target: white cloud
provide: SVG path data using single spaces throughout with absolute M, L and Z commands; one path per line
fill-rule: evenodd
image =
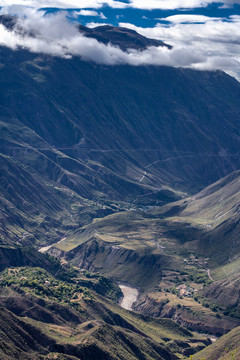
M 106 19 L 106 18 L 102 12 L 98 13 L 97 11 L 91 10 L 82 10 L 74 12 L 74 15 L 77 16 L 83 16 L 96 17 L 100 17 L 102 19 Z
M 165 21 L 177 24 L 180 23 L 205 23 L 209 21 L 216 21 L 223 20 L 220 18 L 210 17 L 202 15 L 183 14 L 179 14 L 175 15 L 169 16 L 165 18 L 157 18 L 154 20 L 158 20 Z
M 240 15 L 231 15 L 230 17 L 231 21 L 233 21 L 240 22 Z
M 213 2 L 212 1 L 192 0 L 147 0 L 149 1 L 143 0 L 132 0 L 130 1 L 131 7 L 132 7 L 140 9 L 169 9 L 188 8 L 192 8 L 202 6 L 206 6 L 209 2 Z
M 99 16 L 99 13 L 97 11 L 89 10 L 79 10 L 81 11 L 77 11 L 73 14 L 77 15 L 86 16 Z
M 206 21 L 204 24 L 200 23 L 196 24 L 190 23 L 186 24 L 178 23 L 172 23 L 169 27 L 159 24 L 154 28 L 138 28 L 131 24 L 120 23 L 120 25 L 134 29 L 148 37 L 160 39 L 174 46 L 171 51 L 165 47 L 150 47 L 144 51 L 131 50 L 124 52 L 117 47 L 110 45 L 105 45 L 94 39 L 84 37 L 77 29 L 74 25 L 67 22 L 64 12 L 44 16 L 44 12 L 31 9 L 25 9 L 25 16 L 20 18 L 17 23 L 16 28 L 12 31 L 8 31 L 0 24 L 0 45 L 8 46 L 13 49 L 20 47 L 28 49 L 33 52 L 42 53 L 68 58 L 72 56 L 78 56 L 85 60 L 90 60 L 98 63 L 111 65 L 120 64 L 128 64 L 136 66 L 141 65 L 165 65 L 177 67 L 189 67 L 202 70 L 207 69 L 211 70 L 220 69 L 224 70 L 236 77 L 240 78 L 240 57 L 239 52 L 240 36 L 239 31 L 240 19 L 235 17 L 232 22 L 220 21 Z
M 0 6 L 6 7 L 7 6 L 17 5 L 31 7 L 39 9 L 40 8 L 50 8 L 73 9 L 77 9 L 94 8 L 94 9 L 101 8 L 105 4 L 113 8 L 124 8 L 128 5 L 120 1 L 114 0 L 0 0 Z
M 193 42 L 200 43 L 201 46 L 209 46 L 210 42 L 212 47 L 215 42 L 217 47 L 222 43 L 228 44 L 229 43 L 238 43 L 240 38 L 239 28 L 240 24 L 240 18 L 238 22 L 235 17 L 234 21 L 227 22 L 222 20 L 216 21 L 215 20 L 197 24 L 191 23 L 186 24 L 178 23 L 167 26 L 159 23 L 153 28 L 144 28 L 138 27 L 132 24 L 126 23 L 119 23 L 120 26 L 126 27 L 134 30 L 147 37 L 162 40 L 169 43 L 174 46 L 181 44 L 186 44 L 186 46 L 193 43 Z
M 240 3 L 240 0 L 224 0 L 220 1 L 206 0 L 146 0 L 130 0 L 130 6 L 134 8 L 143 9 L 150 9 L 148 10 L 157 9 L 187 9 L 201 7 L 205 7 L 213 3 L 223 3 L 223 5 L 228 7 L 233 5 L 234 4 Z
M 179 56 L 185 58 L 188 53 L 192 54 L 195 58 L 200 60 L 192 64 L 190 55 L 189 61 L 189 66 L 198 69 L 208 69 L 210 70 L 219 69 L 223 70 L 239 79 L 240 79 L 240 34 L 239 30 L 240 24 L 240 16 L 233 16 L 230 21 L 226 21 L 218 19 L 209 19 L 205 20 L 205 23 L 189 23 L 185 24 L 176 22 L 168 26 L 159 23 L 155 28 L 142 28 L 134 26 L 133 24 L 121 23 L 118 25 L 138 31 L 141 34 L 147 37 L 162 40 L 174 47 L 174 51 L 172 53 L 172 58 L 178 49 Z M 181 61 L 179 57 L 179 65 Z
M 111 25 L 110 23 L 102 23 L 94 22 L 90 22 L 87 24 L 85 25 L 90 28 L 94 28 L 98 26 Z
M 151 10 L 154 9 L 187 9 L 201 7 L 205 7 L 213 3 L 223 3 L 222 7 L 230 7 L 234 4 L 240 4 L 240 0 L 224 0 L 220 1 L 216 0 L 170 0 L 131 0 L 127 3 L 121 1 L 115 0 L 0 0 L 0 6 L 5 6 L 18 5 L 32 7 L 39 9 L 40 8 L 55 7 L 64 9 L 68 8 L 79 9 L 88 9 L 90 8 L 95 9 L 100 8 L 105 5 L 107 5 L 113 8 L 117 8 L 121 9 L 130 7 L 134 8 Z
M 222 9 L 226 8 L 230 8 L 235 4 L 239 4 L 239 0 L 228 0 L 224 1 L 221 1 L 221 3 L 224 3 L 220 6 L 218 7 L 220 8 L 224 8 Z

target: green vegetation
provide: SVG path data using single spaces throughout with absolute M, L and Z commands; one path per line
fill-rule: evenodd
M 191 275 L 190 273 L 188 277 L 189 280 L 194 282 L 198 284 L 198 283 L 203 284 L 209 284 L 213 282 L 209 279 L 209 278 L 206 272 L 201 272 L 194 270 L 196 271 L 191 271 Z
M 11 327 L 4 330 L 7 335 L 13 334 L 15 325 L 18 321 L 18 327 L 28 329 L 31 334 L 32 340 L 19 350 L 15 343 L 9 342 L 10 351 L 1 346 L 3 337 L 0 324 L 0 353 L 4 360 L 8 350 L 10 360 L 17 356 L 28 359 L 24 351 L 29 353 L 29 358 L 44 359 L 72 359 L 76 358 L 118 360 L 116 359 L 136 360 L 144 356 L 151 360 L 163 360 L 175 353 L 181 355 L 187 342 L 189 348 L 195 348 L 196 339 L 192 333 L 169 319 L 155 319 L 124 310 L 116 305 L 116 299 L 120 296 L 119 289 L 111 280 L 87 271 L 73 271 L 74 276 L 68 281 L 58 279 L 41 268 L 21 267 L 11 267 L 1 272 L 0 291 L 0 318 L 2 309 L 6 307 Z M 46 346 L 50 343 L 60 350 L 49 354 Z M 35 349 L 29 344 L 36 344 L 40 339 L 44 339 L 43 344 L 38 344 L 38 354 L 35 358 Z M 28 335 L 18 329 L 19 333 L 17 338 L 24 342 Z M 196 341 L 203 346 L 204 338 Z M 24 319 L 19 317 L 24 315 Z
M 240 328 L 238 327 L 237 327 L 227 334 L 223 336 L 214 343 L 203 350 L 197 354 L 193 355 L 191 359 L 194 360 L 238 360 L 240 357 Z
M 84 298 L 91 298 L 90 292 L 80 286 L 76 283 L 67 283 L 56 279 L 51 276 L 44 270 L 40 268 L 17 268 L 15 269 L 6 269 L 2 274 L 2 279 L 0 285 L 2 287 L 7 287 L 15 285 L 21 289 L 21 288 L 25 291 L 31 292 L 44 298 L 53 299 L 64 303 L 69 302 L 74 298 L 78 297 L 81 293 Z
M 65 280 L 64 281 L 54 277 L 45 270 L 41 268 L 23 267 L 25 268 L 8 268 L 1 273 L 0 287 L 2 288 L 11 286 L 15 289 L 18 288 L 46 299 L 53 300 L 64 303 L 67 303 L 73 306 L 75 301 L 82 298 L 85 299 L 93 299 L 94 297 L 90 289 L 92 289 L 105 296 L 116 300 L 121 294 L 119 287 L 110 280 L 102 276 L 92 275 L 88 272 L 80 272 L 70 268 L 69 272 L 63 271 Z

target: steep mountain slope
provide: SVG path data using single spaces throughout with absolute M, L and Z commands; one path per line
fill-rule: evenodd
M 184 70 L 156 67 L 143 68 L 139 67 L 133 68 L 128 66 L 114 67 L 94 66 L 75 58 L 69 61 L 61 59 L 43 59 L 24 52 L 12 53 L 6 50 L 6 54 L 1 60 L 3 64 L 1 84 L 4 90 L 1 105 L 7 111 L 10 106 L 12 116 L 39 135 L 46 144 L 39 144 L 37 149 L 65 169 L 64 176 L 53 171 L 55 163 L 51 166 L 49 176 L 88 196 L 94 191 L 93 187 L 110 197 L 123 198 L 127 195 L 136 194 L 145 183 L 157 190 L 163 185 L 174 186 L 175 189 L 194 190 L 215 180 L 238 166 L 238 132 L 239 114 L 238 107 L 239 83 L 222 73 L 206 73 Z M 4 151 L 11 152 L 8 146 L 17 144 L 5 144 Z M 150 174 L 139 183 L 146 170 Z M 64 154 L 55 154 L 53 146 Z M 226 93 L 219 92 L 219 87 L 225 87 Z M 22 146 L 23 139 L 27 142 L 24 138 L 18 140 Z M 17 93 L 11 89 L 18 87 Z M 19 156 L 23 155 L 18 148 Z M 16 53 L 19 60 L 14 59 Z M 186 96 L 187 91 L 192 95 Z
M 239 238 L 240 230 L 239 226 L 240 216 L 239 208 L 240 208 L 239 194 L 240 190 L 240 172 L 236 171 L 215 183 L 194 196 L 190 198 L 152 210 L 151 215 L 159 217 L 164 217 L 167 222 L 180 226 L 185 226 L 185 236 L 191 241 L 195 241 L 195 247 L 194 251 L 196 257 L 203 256 L 206 260 L 198 260 L 193 257 L 190 262 L 203 266 L 207 272 L 209 279 L 212 283 L 208 284 L 204 287 L 198 290 L 198 295 L 201 299 L 205 299 L 204 303 L 224 315 L 239 319 L 240 315 L 240 294 L 239 263 L 240 245 Z M 198 236 L 193 236 L 187 231 L 187 227 L 195 227 L 202 230 Z
M 126 202 L 133 201 L 137 204 L 161 204 L 181 198 L 184 192 L 195 192 L 239 167 L 239 103 L 240 87 L 238 82 L 222 72 L 199 72 L 191 70 L 162 67 L 101 66 L 82 61 L 78 58 L 62 59 L 33 54 L 22 50 L 13 51 L 2 47 L 0 57 L 1 62 L 0 79 L 2 95 L 0 101 L 0 143 L 1 161 L 5 163 L 5 171 L 1 173 L 3 199 L 1 200 L 2 222 L 6 225 L 8 216 L 16 227 L 14 237 L 7 226 L 1 234 L 11 241 L 21 241 L 23 232 L 30 232 L 30 239 L 44 243 L 42 231 L 37 235 L 39 223 L 46 227 L 52 242 L 62 239 L 66 227 L 59 236 L 50 224 L 59 224 L 63 218 L 73 218 L 73 223 L 68 225 L 73 228 L 80 219 L 74 217 L 71 195 L 75 197 L 74 204 L 79 203 L 86 214 L 84 221 L 88 221 L 107 205 L 108 213 L 128 206 Z M 39 185 L 39 194 L 43 194 L 42 201 L 36 191 L 33 197 L 27 192 L 22 180 L 15 189 L 7 185 L 16 182 L 15 173 L 21 173 L 17 180 L 29 178 L 24 183 L 32 184 L 32 189 Z M 131 39 L 138 39 L 138 34 L 122 30 L 103 28 L 92 31 L 115 34 L 124 44 L 126 32 L 131 34 Z M 37 202 L 39 209 L 38 218 L 34 217 L 35 230 L 31 232 L 27 220 Z M 13 199 L 19 199 L 20 192 L 24 206 L 18 201 L 14 203 Z M 51 219 L 48 224 L 41 220 L 45 218 Z M 6 26 L 14 26 L 9 19 Z M 65 214 L 65 204 L 70 204 Z M 11 171 L 14 158 L 15 170 Z M 49 204 L 46 210 L 46 196 Z
M 2 243 L 10 243 L 15 244 L 19 242 L 26 244 L 31 244 L 36 241 L 36 238 L 40 239 L 46 237 L 46 231 L 51 232 L 52 238 L 58 239 L 63 227 L 64 216 L 70 217 L 69 209 L 72 201 L 69 195 L 70 204 L 66 207 L 66 202 L 64 202 L 64 196 L 59 196 L 52 183 L 50 186 L 44 183 L 39 177 L 35 177 L 32 173 L 11 158 L 0 154 L 0 164 L 1 168 L 0 179 L 0 235 Z M 71 222 L 68 224 L 71 226 Z
M 223 280 L 216 281 L 205 288 L 201 292 L 203 296 L 209 299 L 216 304 L 223 306 L 228 309 L 229 314 L 236 306 L 238 313 L 239 316 L 240 297 L 239 295 L 240 287 L 240 275 L 234 275 L 236 276 L 229 277 Z
M 189 251 L 210 258 L 211 266 L 220 266 L 237 259 L 240 253 L 239 230 L 239 214 L 240 172 L 236 171 L 191 197 L 159 207 L 142 211 L 134 211 L 122 212 L 99 219 L 94 220 L 91 224 L 78 229 L 56 246 L 61 250 L 68 251 L 74 249 L 79 245 L 83 249 L 84 243 L 91 241 L 103 241 L 110 246 L 141 252 L 145 255 L 149 253 L 165 255 L 186 256 Z
M 98 272 L 111 277 L 118 281 L 128 283 L 140 290 L 140 297 L 135 307 L 137 311 L 157 316 L 172 317 L 180 323 L 191 328 L 218 334 L 225 333 L 239 324 L 239 296 L 239 205 L 240 173 L 236 171 L 208 187 L 196 195 L 174 203 L 144 211 L 127 211 L 107 216 L 101 219 L 96 219 L 91 223 L 75 231 L 61 242 L 54 245 L 49 251 L 53 255 L 61 257 L 78 267 Z M 183 290 L 184 297 L 181 296 L 181 286 Z
M 167 360 L 177 360 L 188 351 L 195 352 L 203 348 L 210 343 L 209 339 L 195 335 L 172 321 L 167 319 L 163 320 L 141 316 L 127 311 L 116 305 L 116 300 L 119 296 L 119 289 L 112 281 L 97 275 L 75 271 L 69 281 L 58 280 L 41 268 L 16 267 L 8 269 L 1 273 L 0 294 L 0 316 L 1 320 L 0 333 L 0 354 L 3 359 L 48 359 L 52 358 L 92 360 L 97 359 L 122 360 L 137 359 L 148 360 L 152 359 Z
M 225 335 L 213 344 L 208 347 L 207 348 L 207 349 L 200 352 L 192 357 L 193 360 L 200 360 L 204 359 L 208 360 L 235 360 L 239 359 L 240 353 L 239 343 L 240 333 L 240 328 L 238 327 Z
M 0 243 L 32 245 L 39 242 L 43 244 L 47 242 L 47 244 L 61 240 L 67 232 L 73 230 L 81 224 L 88 223 L 95 216 L 102 216 L 113 211 L 111 206 L 103 206 L 99 203 L 89 201 L 83 198 L 67 187 L 55 182 L 45 179 L 41 176 L 33 172 L 31 168 L 25 166 L 20 162 L 11 157 L 0 154 L 0 165 L 1 169 L 0 176 Z
M 240 247 L 239 236 L 240 230 L 239 226 L 240 214 L 240 202 L 239 198 L 240 190 L 240 172 L 236 171 L 208 187 L 196 195 L 173 204 L 167 205 L 161 208 L 152 210 L 151 215 L 163 217 L 173 223 L 179 223 L 195 226 L 202 230 L 202 234 L 199 240 L 199 250 L 214 261 L 219 265 L 223 265 L 224 263 L 231 262 L 237 258 L 240 252 Z
M 0 258 L 1 260 L 0 271 L 2 271 L 6 268 L 11 267 L 27 266 L 34 267 L 39 266 L 44 268 L 51 273 L 55 274 L 61 270 L 60 262 L 55 259 L 51 257 L 47 257 L 36 250 L 32 247 L 15 247 L 5 246 L 1 245 L 0 248 Z

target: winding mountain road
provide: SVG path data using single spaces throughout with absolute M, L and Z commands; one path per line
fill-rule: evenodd
M 214 281 L 211 275 L 210 270 L 209 268 L 207 271 L 208 276 L 211 281 Z

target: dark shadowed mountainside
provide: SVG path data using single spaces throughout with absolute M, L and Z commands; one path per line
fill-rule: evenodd
M 42 211 L 46 205 L 37 200 L 40 210 L 38 218 L 33 221 L 40 225 L 45 217 L 61 222 L 62 194 L 68 204 L 72 203 L 71 196 L 75 197 L 66 218 L 71 219 L 72 209 L 76 207 L 76 202 L 85 208 L 84 222 L 96 216 L 96 211 L 115 211 L 112 207 L 105 209 L 113 201 L 118 208 L 124 208 L 129 201 L 139 204 L 161 204 L 181 198 L 184 192 L 195 192 L 239 167 L 239 103 L 240 87 L 238 82 L 222 72 L 199 72 L 191 70 L 152 66 L 145 67 L 117 66 L 102 66 L 82 61 L 78 58 L 66 59 L 56 58 L 35 54 L 20 50 L 14 51 L 1 47 L 0 59 L 1 63 L 0 77 L 1 83 L 0 116 L 0 150 L 5 163 L 12 164 L 12 158 L 22 177 L 30 178 L 15 189 L 7 184 L 15 182 L 16 173 L 7 169 L 1 174 L 5 205 L 1 205 L 3 222 L 7 212 L 16 224 L 23 216 L 28 217 L 31 209 L 35 206 L 37 193 L 24 191 L 24 183 L 29 182 L 41 184 L 48 199 L 49 215 Z M 53 232 L 52 242 L 61 239 L 66 227 L 57 235 Z M 24 212 L 19 201 L 15 202 L 21 192 L 24 199 Z M 5 232 L 6 238 L 12 238 L 8 228 Z M 70 229 L 76 225 L 74 216 Z M 20 233 L 25 233 L 22 225 Z M 98 202 L 89 204 L 89 200 Z M 20 239 L 16 233 L 15 239 Z M 32 237 L 36 237 L 35 230 Z
M 78 29 L 84 36 L 94 38 L 100 42 L 106 44 L 110 44 L 121 47 L 119 48 L 126 52 L 129 49 L 144 50 L 148 47 L 153 46 L 157 47 L 162 46 L 166 47 L 170 49 L 173 47 L 159 40 L 147 38 L 139 34 L 133 30 L 121 27 L 114 27 L 109 25 L 99 26 L 93 28 L 89 28 L 79 24 Z

